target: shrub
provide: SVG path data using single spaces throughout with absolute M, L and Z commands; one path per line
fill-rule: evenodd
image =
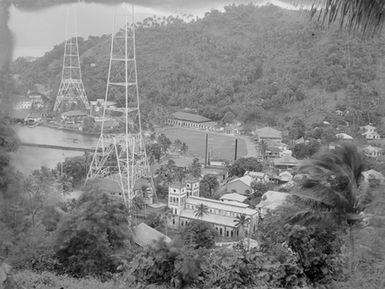
M 56 288 L 75 289 L 105 289 L 116 288 L 113 281 L 105 282 L 106 283 L 101 282 L 96 279 L 92 278 L 75 279 L 64 275 L 59 276 L 49 272 L 35 273 L 31 271 L 20 271 L 14 275 L 14 279 L 19 286 L 23 286 L 25 288 L 48 289 Z

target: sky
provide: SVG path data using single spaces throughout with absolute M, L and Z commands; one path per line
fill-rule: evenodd
M 114 15 L 123 13 L 124 10 L 123 5 L 118 4 L 114 5 L 107 5 L 96 3 L 74 3 L 37 10 L 33 10 L 12 6 L 10 12 L 10 17 L 9 26 L 13 33 L 14 45 L 13 59 L 22 56 L 41 56 L 47 51 L 51 50 L 53 46 L 62 42 L 66 39 L 66 23 L 75 23 L 74 19 L 77 18 L 77 29 L 78 35 L 86 38 L 90 35 L 97 35 L 108 34 L 112 32 L 112 23 Z M 154 16 L 163 16 L 189 14 L 194 16 L 203 17 L 205 13 L 213 9 L 223 10 L 224 6 L 232 3 L 239 4 L 252 2 L 259 5 L 273 4 L 288 9 L 297 9 L 297 7 L 280 0 L 169 0 L 135 0 L 141 5 L 135 5 L 135 20 L 140 21 L 147 17 Z M 76 30 L 72 27 L 67 29 L 71 31 Z M 36 0 L 23 0 L 26 2 Z M 77 13 L 77 17 L 73 16 Z

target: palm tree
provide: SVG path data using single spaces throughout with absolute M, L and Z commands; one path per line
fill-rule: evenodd
M 248 230 L 245 230 L 245 228 L 250 222 L 251 221 L 249 217 L 248 217 L 244 214 L 240 214 L 242 215 L 238 215 L 234 221 L 236 226 L 237 227 L 241 229 L 241 235 L 243 240 L 245 236 L 245 235 L 247 235 Z M 244 233 L 246 232 L 246 234 Z
M 300 167 L 300 171 L 308 176 L 301 185 L 300 192 L 291 194 L 298 196 L 301 202 L 303 200 L 302 208 L 289 218 L 289 223 L 302 225 L 306 226 L 311 225 L 334 224 L 343 229 L 347 228 L 350 242 L 350 269 L 353 270 L 354 266 L 355 251 L 353 230 L 361 223 L 362 219 L 361 213 L 370 201 L 365 191 L 364 193 L 361 186 L 361 174 L 363 170 L 363 160 L 361 155 L 357 150 L 355 146 L 349 144 L 345 144 L 332 151 L 326 152 L 316 157 Z
M 194 215 L 199 218 L 200 218 L 201 220 L 204 215 L 209 213 L 208 207 L 202 203 L 196 208 Z
M 358 0 L 354 1 L 348 0 L 331 0 L 327 1 L 319 0 L 312 0 L 314 5 L 325 3 L 325 5 L 321 10 L 313 9 L 311 13 L 311 17 L 315 18 L 317 17 L 325 23 L 330 24 L 335 23 L 339 23 L 341 27 L 345 27 L 352 31 L 359 31 L 366 35 L 372 35 L 383 27 L 384 22 L 385 2 L 376 0 Z

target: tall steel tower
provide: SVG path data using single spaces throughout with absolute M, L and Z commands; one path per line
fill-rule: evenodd
M 146 204 L 151 204 L 155 191 L 147 158 L 142 131 L 140 115 L 140 103 L 138 87 L 138 80 L 136 62 L 134 17 L 134 11 L 132 7 L 132 19 L 130 24 L 128 15 L 124 15 L 124 26 L 119 28 L 117 18 L 114 19 L 114 30 L 112 34 L 107 86 L 105 94 L 101 133 L 93 158 L 87 178 L 87 180 L 94 179 L 103 178 L 106 183 L 108 180 L 116 182 L 119 186 L 124 202 L 128 209 L 131 215 L 134 214 L 134 198 L 140 195 Z M 111 114 L 115 114 L 114 120 L 119 119 L 121 124 L 118 127 L 124 132 L 118 133 L 108 133 L 105 122 L 110 118 L 111 120 Z M 148 185 L 145 194 L 142 186 L 138 184 L 146 181 Z M 111 108 L 107 105 L 112 101 L 116 103 L 117 107 Z M 116 115 L 120 113 L 120 117 Z
M 65 111 L 77 109 L 84 110 L 89 110 L 90 108 L 83 83 L 82 81 L 79 54 L 78 41 L 76 23 L 76 18 L 75 20 L 74 31 L 70 32 L 66 31 L 67 36 L 69 34 L 70 38 L 65 41 L 62 73 L 62 77 L 54 107 L 54 112 L 61 111 Z M 67 22 L 69 17 L 67 13 Z M 66 22 L 66 29 L 67 31 L 67 23 Z

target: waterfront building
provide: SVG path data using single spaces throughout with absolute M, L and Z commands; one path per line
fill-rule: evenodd
M 65 112 L 61 114 L 61 118 L 66 122 L 71 123 L 69 122 L 75 123 L 79 123 L 83 121 L 84 119 L 84 118 L 88 117 L 88 114 L 84 112 L 79 110 L 74 110 L 76 111 L 71 111 Z

